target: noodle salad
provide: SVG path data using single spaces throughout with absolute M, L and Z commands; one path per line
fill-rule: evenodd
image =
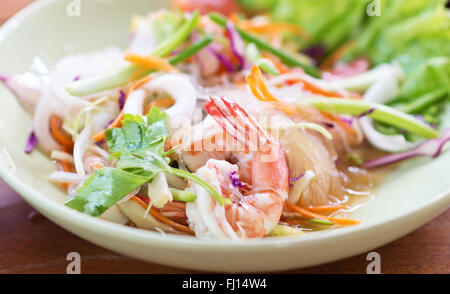
M 311 30 L 267 14 L 243 13 L 238 6 L 198 8 L 195 1 L 176 1 L 181 10 L 163 10 L 132 18 L 130 44 L 126 50 L 112 47 L 89 53 L 67 55 L 49 69 L 37 58 L 28 73 L 20 75 L 1 75 L 1 80 L 17 97 L 33 117 L 33 125 L 24 152 L 45 152 L 56 164 L 55 171 L 47 177 L 67 193 L 66 206 L 91 216 L 152 231 L 219 239 L 251 239 L 275 236 L 300 236 L 313 231 L 360 224 L 349 213 L 359 206 L 361 195 L 370 199 L 377 173 L 386 172 L 391 164 L 416 156 L 437 157 L 450 137 L 450 131 L 438 127 L 419 112 L 448 94 L 448 85 L 423 94 L 429 98 L 404 101 L 415 81 L 398 61 L 371 63 L 370 58 L 357 56 L 345 61 L 352 47 L 345 43 L 328 52 L 324 45 L 311 45 L 311 40 L 318 38 Z M 448 70 L 449 56 L 433 58 L 428 64 Z

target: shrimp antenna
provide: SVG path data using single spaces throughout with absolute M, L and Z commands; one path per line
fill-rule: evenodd
M 247 114 L 247 112 L 236 103 L 224 97 L 219 98 L 210 96 L 210 101 L 205 104 L 205 109 L 225 131 L 237 140 L 246 146 L 253 148 L 258 147 L 258 145 L 271 141 L 271 138 L 268 134 L 252 117 Z M 266 140 L 261 143 L 261 136 Z M 257 140 L 257 144 L 255 145 L 253 138 Z

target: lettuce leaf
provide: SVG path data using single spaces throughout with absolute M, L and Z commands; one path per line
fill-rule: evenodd
M 435 90 L 439 89 L 450 90 L 450 57 L 436 57 L 428 60 L 421 65 L 416 71 L 412 72 L 408 75 L 403 83 L 399 94 L 390 104 L 395 104 L 398 102 L 407 102 L 415 99 Z
M 355 39 L 357 46 L 347 57 L 348 59 L 356 57 L 360 55 L 368 56 L 374 64 L 377 64 L 399 60 L 401 64 L 405 66 L 408 72 L 413 69 L 426 59 L 436 56 L 448 56 L 450 19 L 448 13 L 445 9 L 445 0 L 398 0 L 394 1 L 380 0 L 381 16 L 369 17 L 361 30 L 361 32 Z M 434 44 L 431 47 L 427 44 L 431 39 Z M 411 66 L 411 63 L 416 66 Z
M 282 21 L 288 21 L 296 24 L 308 31 L 312 38 L 302 45 L 306 46 L 319 43 L 325 46 L 327 52 L 331 52 L 347 39 L 354 36 L 364 19 L 364 13 L 368 0 L 333 0 L 321 1 L 299 0 L 279 0 L 272 7 L 272 15 L 275 20 Z
M 406 112 L 417 114 L 432 124 L 439 124 L 442 113 L 448 103 L 449 67 L 448 59 L 450 55 L 450 13 L 446 6 L 447 0 L 363 0 L 359 1 L 345 0 L 315 1 L 301 0 L 281 0 L 266 6 L 275 20 L 287 21 L 295 23 L 307 30 L 313 37 L 307 44 L 302 40 L 298 41 L 303 46 L 322 44 L 326 49 L 326 56 L 331 54 L 334 50 L 343 44 L 350 41 L 354 42 L 356 46 L 342 59 L 348 62 L 362 56 L 368 57 L 374 66 L 385 63 L 399 63 L 406 74 L 406 78 L 401 86 L 400 93 L 395 97 L 388 104 Z M 369 4 L 379 5 L 379 15 L 371 16 L 367 13 Z M 386 133 L 402 133 L 402 131 L 391 127 L 379 126 Z M 249 0 L 244 2 L 253 2 Z

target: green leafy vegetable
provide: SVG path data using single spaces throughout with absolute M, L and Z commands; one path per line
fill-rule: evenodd
M 365 10 L 368 0 L 335 0 L 321 1 L 299 0 L 278 0 L 275 5 L 271 5 L 272 17 L 278 21 L 286 21 L 294 23 L 307 31 L 313 37 L 309 40 L 298 40 L 303 47 L 315 44 L 323 44 L 327 52 L 331 52 L 347 39 L 355 35 L 359 26 L 364 21 Z
M 442 101 L 447 98 L 450 92 L 450 57 L 436 57 L 427 61 L 417 70 L 409 75 L 403 84 L 398 95 L 387 104 L 409 113 L 420 114 L 425 118 L 425 114 L 429 114 L 426 117 L 428 123 L 436 123 L 438 120 L 438 112 L 433 114 L 437 116 L 431 116 L 430 108 L 437 103 Z
M 89 177 L 78 190 L 76 194 L 67 201 L 66 200 L 65 205 L 79 211 L 92 216 L 99 216 L 121 199 L 132 192 L 138 187 L 149 181 L 148 178 L 115 168 L 106 167 L 91 174 Z
M 163 172 L 179 176 L 196 183 L 201 186 L 216 199 L 220 205 L 231 204 L 230 200 L 225 198 L 206 182 L 194 174 L 169 166 L 169 160 L 164 149 L 164 144 L 169 132 L 167 128 L 168 115 L 156 107 L 152 107 L 145 120 L 139 115 L 126 114 L 122 122 L 122 127 L 110 129 L 105 132 L 105 136 L 111 155 L 111 159 L 117 159 L 117 168 L 104 168 L 92 174 L 72 198 L 67 201 L 66 205 L 84 213 L 95 216 L 100 215 L 122 198 L 146 183 L 151 181 L 158 173 Z M 193 201 L 192 196 L 188 192 L 184 193 L 178 192 L 178 198 Z
M 361 29 L 361 33 L 355 39 L 357 46 L 351 54 L 353 56 L 362 55 L 369 56 L 372 61 L 376 64 L 387 62 L 398 59 L 408 68 L 408 63 L 419 64 L 428 58 L 436 56 L 446 56 L 441 54 L 443 48 L 436 47 L 431 50 L 427 50 L 421 45 L 419 49 L 421 53 L 410 50 L 423 38 L 428 39 L 427 36 L 444 34 L 436 40 L 449 49 L 448 38 L 448 31 L 449 19 L 445 12 L 445 0 L 398 0 L 394 1 L 380 0 L 380 15 L 376 17 L 370 17 Z
M 274 20 L 291 22 L 297 24 L 311 34 L 312 40 L 294 39 L 302 49 L 307 46 L 321 44 L 327 50 L 324 60 L 343 44 L 351 41 L 356 46 L 345 55 L 343 61 L 350 61 L 362 56 L 369 58 L 373 66 L 395 62 L 401 65 L 406 74 L 406 79 L 401 87 L 400 94 L 387 104 L 399 109 L 411 113 L 417 114 L 424 118 L 428 123 L 439 124 L 448 101 L 449 70 L 450 42 L 450 13 L 446 6 L 446 0 L 332 0 L 326 1 L 292 0 L 263 1 L 249 0 L 240 0 L 241 5 L 245 8 L 257 12 L 262 10 L 269 11 Z M 387 131 L 391 134 L 403 134 L 403 130 L 385 125 L 376 124 L 378 130 Z

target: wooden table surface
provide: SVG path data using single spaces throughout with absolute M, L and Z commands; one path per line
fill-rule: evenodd
M 74 251 L 81 254 L 81 273 L 194 273 L 192 271 L 143 262 L 117 254 L 94 245 L 81 239 L 59 227 L 38 213 L 26 203 L 10 188 L 0 180 L 0 273 L 65 273 L 68 262 L 66 258 L 68 253 Z M 381 273 L 450 273 L 450 210 L 447 211 L 429 223 L 410 234 L 385 246 L 375 249 L 381 256 Z M 285 273 L 366 273 L 366 268 L 369 262 L 366 258 L 366 253 L 340 261 L 315 267 L 289 271 Z M 32 0 L 0 0 L 0 24 L 11 15 Z

